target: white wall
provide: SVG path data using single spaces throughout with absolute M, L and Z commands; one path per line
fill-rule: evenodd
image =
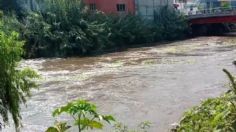
M 173 5 L 173 1 L 175 0 L 135 0 L 136 8 L 136 14 L 141 16 L 142 17 L 146 19 L 153 19 L 154 11 L 162 6 L 168 5 L 172 6 Z

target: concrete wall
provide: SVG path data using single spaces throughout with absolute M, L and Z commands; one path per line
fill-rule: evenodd
M 152 20 L 154 15 L 154 11 L 160 9 L 160 7 L 167 5 L 173 6 L 174 0 L 135 0 L 136 14 L 137 15 L 138 15 L 146 19 L 148 19 Z

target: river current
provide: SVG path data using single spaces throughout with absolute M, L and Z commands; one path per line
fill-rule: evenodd
M 226 84 L 228 80 L 222 71 L 223 67 L 235 72 L 232 62 L 236 56 L 236 40 L 234 35 L 219 37 L 215 36 L 211 37 L 201 37 L 180 41 L 174 42 L 164 45 L 129 49 L 125 51 L 107 54 L 94 57 L 41 59 L 26 60 L 22 62 L 22 67 L 30 67 L 38 71 L 41 76 L 39 82 L 39 88 L 32 91 L 32 96 L 27 102 L 26 107 L 22 106 L 22 114 L 23 132 L 43 132 L 48 127 L 54 123 L 55 119 L 51 114 L 54 109 L 70 101 L 78 99 L 85 99 L 97 104 L 98 108 L 101 113 L 110 114 L 114 115 L 119 121 L 133 128 L 139 123 L 143 121 L 148 121 L 152 122 L 150 132 L 165 132 L 170 130 L 172 124 L 180 121 L 181 117 L 185 111 L 194 106 L 199 104 L 202 100 L 211 97 L 215 97 L 223 93 L 227 90 Z M 5 132 L 10 132 L 14 130 L 12 125 L 2 130 Z M 103 131 L 112 132 L 111 128 L 107 128 Z M 64 116 L 59 118 L 61 121 L 68 118 Z

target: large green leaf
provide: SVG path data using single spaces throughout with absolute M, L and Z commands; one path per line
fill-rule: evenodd
M 100 122 L 93 120 L 85 119 L 81 119 L 83 120 L 77 120 L 75 124 L 76 125 L 80 125 L 83 127 L 81 128 L 87 129 L 85 128 L 96 129 L 102 129 L 103 128 L 103 124 Z

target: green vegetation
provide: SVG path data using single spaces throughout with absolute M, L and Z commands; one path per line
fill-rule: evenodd
M 30 89 L 37 86 L 36 85 L 35 83 L 32 79 L 39 77 L 36 73 L 28 68 L 24 69 L 20 69 L 18 64 L 21 60 L 21 56 L 23 55 L 23 48 L 24 43 L 23 41 L 19 41 L 19 37 L 18 33 L 12 30 L 10 30 L 9 26 L 6 26 L 6 24 L 1 17 L 0 24 L 0 69 L 1 67 L 0 74 L 0 114 L 6 124 L 9 120 L 9 113 L 13 119 L 17 132 L 20 125 L 20 118 L 21 120 L 20 111 L 20 104 L 26 102 L 26 97 L 30 96 Z M 0 125 L 2 124 L 1 122 Z
M 154 42 L 181 39 L 186 35 L 187 27 L 187 23 L 185 18 L 170 7 L 163 7 L 159 12 L 155 14 L 155 21 L 148 21 L 142 20 L 139 16 L 125 15 L 123 16 L 107 15 L 101 12 L 90 12 L 81 0 L 72 0 L 69 2 L 66 0 L 42 0 L 38 2 L 37 9 L 27 10 L 22 9 L 23 11 L 17 9 L 16 13 L 23 12 L 20 16 L 15 16 L 17 19 L 12 23 L 17 23 L 20 21 L 19 25 L 15 26 L 16 30 L 19 30 L 21 34 L 21 38 L 26 41 L 25 49 L 27 58 L 44 57 L 64 57 L 71 56 L 88 55 L 122 48 L 126 48 L 134 45 Z
M 67 0 L 50 0 L 45 2 L 44 11 L 38 12 L 30 12 L 24 20 L 24 24 L 25 26 L 23 32 L 23 37 L 27 40 L 27 44 L 26 51 L 28 55 L 27 57 L 50 57 L 57 56 L 64 57 L 62 56 L 81 55 L 85 54 L 89 51 L 96 46 L 99 48 L 101 36 L 100 38 L 99 35 L 103 30 L 103 29 L 100 25 L 88 23 L 89 22 L 83 19 L 84 15 L 85 9 L 81 8 L 81 1 L 75 0 L 70 1 L 72 2 L 67 2 Z
M 153 22 L 143 20 L 137 16 L 126 15 L 122 16 L 106 15 L 100 12 L 90 12 L 84 4 L 79 0 L 54 0 L 35 0 L 34 2 L 38 1 L 38 8 L 29 8 L 24 10 L 22 4 L 25 4 L 25 0 L 18 1 L 16 0 L 0 0 L 0 9 L 5 12 L 0 12 L 0 65 L 1 69 L 0 74 L 0 113 L 4 123 L 0 123 L 0 127 L 9 121 L 9 115 L 12 117 L 15 124 L 16 131 L 19 131 L 21 117 L 20 114 L 20 104 L 25 103 L 30 94 L 30 89 L 36 86 L 34 79 L 38 77 L 36 73 L 29 69 L 23 69 L 19 68 L 19 63 L 23 56 L 27 58 L 44 57 L 62 57 L 84 55 L 88 55 L 99 52 L 103 52 L 107 50 L 125 48 L 133 45 L 154 42 L 179 39 L 183 38 L 187 29 L 187 24 L 185 19 L 182 15 L 167 7 L 165 7 L 155 14 L 155 19 Z M 69 114 L 74 120 L 74 125 L 77 126 L 79 131 L 90 129 L 103 129 L 103 122 L 109 122 L 114 121 L 114 117 L 97 114 L 96 106 L 86 101 L 81 100 L 70 103 L 56 110 L 52 115 L 57 116 L 65 113 Z M 62 122 L 57 122 L 55 126 L 48 128 L 48 132 L 60 131 L 65 131 L 71 128 L 68 123 Z M 124 126 L 116 124 L 115 129 L 121 131 L 133 131 Z M 143 123 L 140 127 L 144 132 L 149 127 L 149 123 Z M 31 1 L 31 7 L 34 3 Z M 25 49 L 25 54 L 22 50 Z
M 95 105 L 84 100 L 79 100 L 68 103 L 67 105 L 66 105 L 57 109 L 53 112 L 53 115 L 54 117 L 63 114 L 61 113 L 66 113 L 70 115 L 73 119 L 74 121 L 74 125 L 78 127 L 78 131 L 81 132 L 85 130 L 92 129 L 102 129 L 103 127 L 103 122 L 101 121 L 104 121 L 108 123 L 114 122 L 116 120 L 110 115 L 102 115 L 97 113 L 97 109 Z M 55 126 L 48 128 L 49 129 L 45 132 L 64 132 L 69 129 L 70 129 L 71 126 L 64 122 L 58 122 L 60 123 L 56 123 Z
M 171 8 L 167 6 L 164 7 L 159 10 L 160 11 L 155 12 L 154 19 L 154 28 L 156 32 L 155 34 L 156 36 L 156 41 L 163 40 L 174 40 L 182 38 L 184 38 L 186 34 L 188 29 L 188 25 L 185 17 L 181 14 L 177 12 Z
M 223 70 L 229 78 L 230 80 L 230 91 L 219 97 L 211 99 L 207 99 L 207 100 L 202 102 L 200 106 L 197 106 L 193 108 L 189 111 L 185 113 L 183 118 L 180 123 L 180 124 L 175 131 L 180 132 L 187 132 L 196 131 L 207 132 L 211 131 L 224 132 L 232 132 L 236 131 L 236 81 L 234 77 L 226 70 L 225 69 Z
M 102 130 L 105 122 L 109 124 L 115 124 L 114 127 L 114 132 L 148 132 L 148 130 L 151 126 L 151 123 L 147 121 L 140 123 L 137 128 L 133 129 L 129 129 L 128 126 L 125 125 L 121 123 L 116 122 L 114 117 L 110 115 L 102 115 L 97 112 L 97 107 L 93 104 L 87 101 L 83 100 L 78 100 L 70 102 L 66 105 L 56 109 L 53 113 L 54 117 L 58 116 L 64 113 L 68 114 L 73 120 L 73 125 L 69 125 L 70 121 L 64 122 L 60 122 L 56 121 L 54 125 L 55 126 L 50 127 L 45 131 L 48 132 L 66 132 L 72 129 L 72 130 L 76 131 L 71 127 L 74 126 L 80 132 L 84 131 L 89 130 L 99 129 Z
M 140 123 L 136 129 L 129 129 L 129 127 L 121 123 L 119 123 L 115 124 L 114 128 L 115 128 L 114 132 L 148 132 L 148 130 L 151 126 L 151 123 L 147 121 Z

